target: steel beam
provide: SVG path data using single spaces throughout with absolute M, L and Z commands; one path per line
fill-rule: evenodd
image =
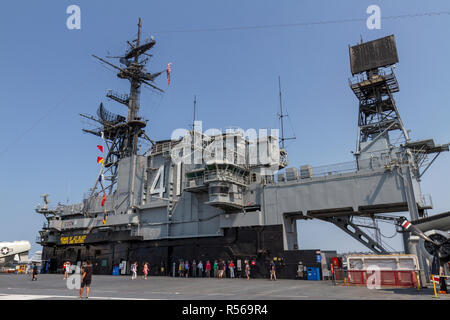
M 381 244 L 377 242 L 370 236 L 359 228 L 356 224 L 352 223 L 349 216 L 343 216 L 339 217 L 318 218 L 318 219 L 332 223 L 344 231 L 358 241 L 377 254 L 387 254 L 390 252 L 384 248 Z

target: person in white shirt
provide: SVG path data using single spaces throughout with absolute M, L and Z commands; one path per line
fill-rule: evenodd
M 138 268 L 137 260 L 134 264 L 133 262 L 131 269 L 132 273 L 132 280 L 136 279 L 137 277 L 137 266 Z
M 198 266 L 197 266 L 199 270 L 199 276 L 202 277 L 203 277 L 203 266 L 202 261 L 199 261 Z

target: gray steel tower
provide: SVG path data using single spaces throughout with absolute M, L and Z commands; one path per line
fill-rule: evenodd
M 405 165 L 402 169 L 401 175 L 405 186 L 404 191 L 406 196 L 410 218 L 414 220 L 424 217 L 426 209 L 432 207 L 426 205 L 420 190 L 420 178 L 439 154 L 443 151 L 448 151 L 448 145 L 435 145 L 432 139 L 412 142 L 407 131 L 404 126 L 397 108 L 393 94 L 399 91 L 399 86 L 394 71 L 394 65 L 399 62 L 394 34 L 383 38 L 349 47 L 351 72 L 354 78 L 350 80 L 350 86 L 359 101 L 357 145 L 355 155 L 357 160 L 358 170 L 370 167 L 374 159 L 383 161 L 387 157 L 397 156 Z M 428 273 L 422 252 L 423 240 L 411 237 L 410 233 L 403 233 L 405 253 L 414 253 L 418 256 L 421 269 Z M 436 154 L 430 163 L 426 163 L 428 154 Z M 425 168 L 421 171 L 425 164 Z

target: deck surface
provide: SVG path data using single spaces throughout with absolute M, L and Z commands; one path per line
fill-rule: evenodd
M 276 300 L 312 300 L 358 300 L 389 299 L 400 300 L 433 299 L 434 292 L 432 287 L 419 290 L 412 288 L 395 288 L 369 289 L 365 287 L 343 286 L 333 286 L 331 281 L 319 281 L 285 280 L 270 281 L 266 279 L 225 279 L 154 277 L 145 280 L 140 277 L 132 281 L 130 276 L 93 275 L 91 290 L 89 299 L 113 299 L 117 300 L 130 299 L 169 300 Z M 68 289 L 67 282 L 60 274 L 40 274 L 37 281 L 31 281 L 30 275 L 0 274 L 0 300 L 33 300 L 37 299 L 54 300 L 79 299 L 78 289 Z M 439 295 L 438 300 L 450 300 L 450 294 L 445 295 Z

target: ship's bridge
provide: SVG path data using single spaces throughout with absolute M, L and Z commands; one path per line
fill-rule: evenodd
M 250 172 L 247 168 L 226 161 L 218 160 L 210 161 L 202 168 L 194 169 L 186 173 L 186 179 L 185 190 L 191 192 L 204 192 L 209 194 L 209 201 L 206 203 L 212 206 L 219 207 L 225 210 L 230 209 L 241 208 L 244 206 L 243 201 L 243 193 L 246 187 L 249 183 L 249 178 Z

